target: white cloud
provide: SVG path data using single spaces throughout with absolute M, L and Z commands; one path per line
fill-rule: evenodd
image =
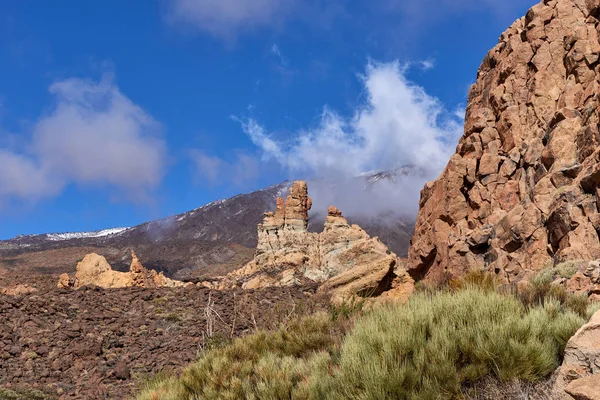
M 189 23 L 201 30 L 216 36 L 231 39 L 241 32 L 280 24 L 288 15 L 296 0 L 169 0 L 171 8 L 171 17 L 173 21 Z
M 419 62 L 421 69 L 425 71 L 428 71 L 434 68 L 435 66 L 435 59 L 430 58 Z
M 80 79 L 68 79 L 56 82 L 48 89 L 55 98 L 55 105 L 48 114 L 40 117 L 34 126 L 30 142 L 22 152 L 0 149 L 0 180 L 1 184 L 0 195 L 28 199 L 36 199 L 58 195 L 67 184 L 110 186 L 132 201 L 146 201 L 150 191 L 159 185 L 164 174 L 166 151 L 165 143 L 159 137 L 160 126 L 151 116 L 121 93 L 109 77 L 98 82 Z
M 462 119 L 454 112 L 446 110 L 439 100 L 427 94 L 423 88 L 409 81 L 406 76 L 407 67 L 394 62 L 380 64 L 370 63 L 361 79 L 365 90 L 365 101 L 356 107 L 352 116 L 346 118 L 325 106 L 317 126 L 300 131 L 291 139 L 278 141 L 253 119 L 241 121 L 243 130 L 262 151 L 264 160 L 274 160 L 296 177 L 307 177 L 324 178 L 326 182 L 338 182 L 334 188 L 326 185 L 326 191 L 315 187 L 312 192 L 317 209 L 324 209 L 332 203 L 339 205 L 353 214 L 398 211 L 415 212 L 418 204 L 418 194 L 425 181 L 436 178 L 454 151 L 458 139 L 462 133 Z M 364 192 L 364 182 L 353 179 L 360 174 L 369 171 L 390 170 L 410 164 L 416 175 L 398 178 L 400 182 L 393 184 L 384 182 L 373 187 L 367 196 Z
M 273 44 L 271 51 L 272 53 L 280 58 L 281 58 L 281 52 L 278 46 L 279 45 Z
M 461 121 L 451 112 L 446 111 L 439 100 L 427 94 L 424 89 L 409 81 L 405 75 L 406 69 L 397 62 L 380 64 L 368 64 L 365 76 L 361 77 L 366 93 L 366 101 L 355 109 L 353 116 L 346 118 L 325 106 L 317 126 L 300 132 L 290 140 L 279 143 L 254 120 L 243 121 L 242 126 L 250 138 L 263 152 L 265 158 L 274 159 L 292 172 L 310 172 L 320 177 L 333 174 L 355 176 L 365 171 L 393 169 L 405 165 L 412 165 L 432 177 L 440 172 L 453 152 L 458 138 L 462 132 Z
M 61 191 L 64 185 L 64 181 L 56 178 L 52 179 L 48 176 L 45 170 L 32 159 L 25 156 L 1 149 L 0 150 L 0 204 L 5 197 L 16 197 L 29 200 L 38 200 L 39 198 L 56 195 Z

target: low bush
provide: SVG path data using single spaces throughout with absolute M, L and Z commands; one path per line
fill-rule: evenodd
M 318 313 L 298 321 L 294 321 L 274 332 L 262 331 L 236 340 L 224 347 L 207 351 L 198 361 L 183 372 L 180 378 L 176 379 L 171 376 L 164 376 L 147 383 L 138 400 L 172 399 L 284 399 L 305 397 L 310 389 L 310 383 L 306 380 L 308 376 L 328 368 L 330 356 L 327 350 L 333 348 L 332 322 L 328 314 Z
M 558 366 L 564 346 L 573 333 L 584 323 L 584 319 L 563 307 L 557 300 L 550 300 L 542 306 L 527 310 L 514 296 L 474 288 L 434 295 L 418 294 L 412 297 L 407 306 L 380 309 L 360 319 L 345 339 L 341 349 L 338 369 L 325 379 L 321 378 L 330 398 L 371 399 L 428 399 L 449 398 L 459 395 L 462 386 L 490 376 L 503 380 L 519 379 L 533 381 L 549 375 Z
M 525 306 L 530 307 L 534 307 L 542 305 L 549 299 L 555 299 L 562 305 L 584 318 L 589 319 L 593 313 L 598 309 L 598 305 L 590 304 L 587 294 L 579 294 L 569 293 L 564 285 L 552 283 L 558 278 L 568 279 L 577 272 L 578 266 L 575 262 L 565 262 L 553 267 L 544 269 L 532 277 L 529 284 L 522 287 L 516 292 L 518 297 Z
M 566 342 L 585 320 L 556 299 L 548 298 L 542 305 L 527 307 L 513 295 L 466 285 L 460 289 L 434 293 L 424 292 L 415 294 L 406 305 L 392 305 L 359 314 L 354 325 L 344 337 L 337 341 L 337 323 L 327 314 L 318 314 L 293 323 L 272 333 L 262 332 L 236 340 L 222 348 L 208 351 L 178 378 L 164 377 L 148 384 L 138 400 L 167 399 L 380 399 L 441 399 L 463 396 L 465 388 L 474 387 L 485 378 L 500 382 L 523 381 L 535 382 L 551 374 L 558 365 Z
M 56 396 L 52 396 L 38 390 L 33 389 L 17 390 L 6 389 L 0 388 L 0 400 L 52 400 L 56 399 Z
M 568 279 L 572 277 L 577 271 L 579 267 L 578 263 L 575 261 L 570 261 L 566 262 L 560 263 L 552 267 L 542 269 L 532 280 L 533 285 L 542 285 L 549 284 L 557 278 L 563 278 Z

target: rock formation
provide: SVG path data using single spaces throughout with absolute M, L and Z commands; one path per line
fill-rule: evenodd
M 546 0 L 532 8 L 501 35 L 499 43 L 485 57 L 468 97 L 464 134 L 446 168 L 437 181 L 428 183 L 421 193 L 420 209 L 409 255 L 408 270 L 413 277 L 438 280 L 474 269 L 493 271 L 509 282 L 519 281 L 533 272 L 566 260 L 594 260 L 600 258 L 600 213 L 600 145 L 599 116 L 600 96 L 600 50 L 599 33 L 600 3 L 596 0 Z
M 560 399 L 600 399 L 600 310 L 592 318 L 589 323 L 580 328 L 576 334 L 570 339 L 566 346 L 563 364 L 558 371 L 557 377 L 553 389 L 554 394 L 553 398 Z
M 93 285 L 105 288 L 120 288 L 132 286 L 132 281 L 129 273 L 114 271 L 104 257 L 94 253 L 85 256 L 83 260 L 79 262 L 76 268 L 76 272 L 74 282 L 74 288 L 77 289 L 89 285 Z M 65 281 L 63 276 L 59 281 Z
M 403 267 L 398 265 L 398 258 L 377 238 L 372 238 L 357 225 L 350 225 L 339 210 L 333 206 L 329 208 L 323 233 L 312 233 L 307 231 L 308 213 L 312 204 L 306 183 L 298 180 L 292 187 L 286 201 L 278 199 L 275 213 L 269 212 L 265 214 L 263 223 L 258 226 L 258 243 L 255 259 L 241 269 L 230 274 L 223 280 L 212 287 L 222 288 L 232 286 L 241 286 L 246 289 L 254 289 L 271 286 L 289 286 L 307 282 L 315 282 L 321 284 L 320 291 L 331 293 L 334 299 L 339 301 L 357 294 L 364 297 L 372 297 L 387 291 L 389 297 L 406 299 L 413 289 L 415 283 L 408 275 Z
M 71 287 L 78 289 L 85 286 L 92 285 L 104 288 L 145 287 L 145 288 L 168 287 L 173 287 L 184 286 L 183 282 L 173 280 L 166 277 L 161 273 L 151 270 L 146 269 L 141 263 L 132 250 L 132 261 L 129 272 L 124 272 L 114 271 L 104 257 L 94 253 L 86 255 L 84 259 L 78 263 L 74 279 L 70 279 L 69 274 L 63 274 L 59 277 L 58 288 Z

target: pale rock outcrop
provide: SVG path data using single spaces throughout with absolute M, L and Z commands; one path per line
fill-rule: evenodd
M 600 310 L 591 319 L 589 323 L 580 328 L 574 336 L 569 340 L 565 349 L 564 361 L 558 372 L 553 389 L 553 398 L 559 399 L 594 400 L 600 399 Z
M 77 264 L 74 284 L 74 288 L 77 289 L 89 285 L 93 285 L 105 288 L 120 288 L 132 286 L 132 279 L 129 273 L 114 271 L 104 257 L 94 253 L 85 256 L 83 260 Z
M 165 276 L 162 272 L 158 273 L 154 270 L 149 270 L 144 267 L 143 266 L 134 252 L 132 250 L 132 261 L 129 272 L 131 279 L 131 286 L 151 288 L 156 287 L 173 287 L 184 286 L 184 282 L 173 280 Z
M 59 276 L 59 280 L 57 284 L 57 287 L 60 288 L 68 288 L 72 286 L 73 286 L 74 282 L 71 279 L 67 273 L 64 273 Z
M 255 289 L 272 286 L 292 286 L 307 282 L 315 282 L 321 284 L 319 291 L 330 293 L 335 302 L 356 295 L 367 297 L 376 296 L 389 291 L 389 298 L 407 298 L 414 287 L 414 282 L 408 275 L 403 266 L 398 265 L 396 256 L 377 238 L 371 238 L 363 229 L 356 225 L 350 225 L 339 209 L 333 206 L 329 208 L 323 233 L 307 232 L 308 214 L 312 204 L 306 183 L 302 181 L 298 181 L 293 184 L 286 202 L 278 198 L 275 213 L 266 213 L 263 223 L 258 226 L 258 243 L 255 259 L 242 268 L 232 273 L 217 283 L 203 283 L 203 285 L 219 289 L 235 286 L 240 286 L 245 289 Z
M 30 285 L 24 284 L 20 284 L 10 287 L 0 288 L 0 294 L 10 296 L 23 296 L 32 294 L 37 292 L 38 290 Z
M 85 286 L 91 285 L 108 288 L 143 287 L 147 288 L 164 287 L 177 287 L 186 285 L 182 282 L 173 280 L 164 276 L 163 272 L 159 273 L 155 271 L 146 269 L 141 263 L 132 250 L 132 261 L 129 272 L 114 271 L 104 257 L 94 253 L 86 255 L 82 261 L 78 263 L 74 279 L 71 279 L 68 274 L 62 274 L 59 278 L 57 286 L 60 288 L 72 287 L 78 289 Z
M 600 4 L 599 0 L 546 0 L 536 5 L 502 34 L 498 45 L 488 52 L 479 70 L 476 82 L 470 89 L 465 120 L 464 134 L 446 168 L 438 179 L 425 185 L 421 193 L 420 208 L 409 254 L 408 270 L 414 278 L 435 281 L 462 274 L 471 269 L 495 272 L 506 282 L 518 282 L 530 273 L 566 260 L 600 260 L 600 216 L 599 212 L 600 198 L 600 67 L 598 63 L 600 52 L 599 32 Z

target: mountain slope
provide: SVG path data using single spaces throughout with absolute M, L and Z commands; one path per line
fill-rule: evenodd
M 290 186 L 288 181 L 265 189 L 214 202 L 194 210 L 160 220 L 153 221 L 129 228 L 110 229 L 94 232 L 33 235 L 21 236 L 5 241 L 0 241 L 0 272 L 41 273 L 58 273 L 72 271 L 78 261 L 86 254 L 93 251 L 105 256 L 115 269 L 125 270 L 129 263 L 129 249 L 134 249 L 146 267 L 162 271 L 178 279 L 202 279 L 226 273 L 252 259 L 257 240 L 256 225 L 262 221 L 263 213 L 274 209 L 277 197 L 286 196 Z M 370 216 L 361 215 L 354 218 L 349 214 L 350 222 L 360 224 L 369 234 L 380 237 L 393 251 L 402 256 L 406 255 L 413 228 L 413 220 L 388 212 Z M 365 190 L 383 179 L 391 182 L 399 175 L 407 174 L 403 169 L 385 173 L 363 175 Z M 324 214 L 316 209 L 311 215 L 311 230 L 317 231 L 323 228 Z

